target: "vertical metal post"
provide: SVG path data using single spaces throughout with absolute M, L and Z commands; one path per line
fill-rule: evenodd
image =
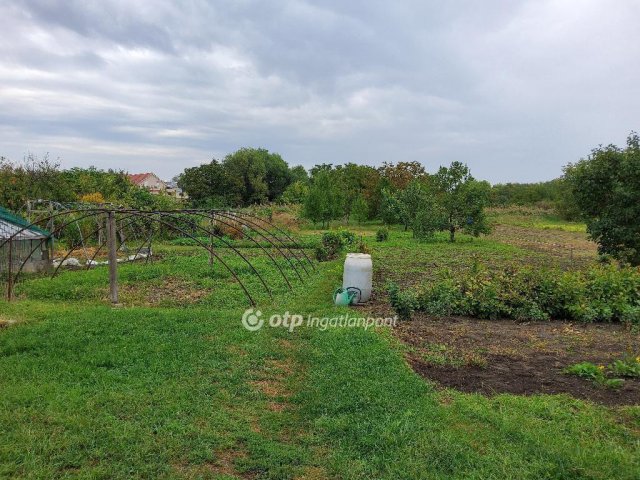
M 13 297 L 13 238 L 10 238 L 8 245 L 8 269 L 7 292 L 7 301 L 11 301 Z
M 109 272 L 110 292 L 110 296 L 112 304 L 117 305 L 119 302 L 118 295 L 117 252 L 117 245 L 116 238 L 117 234 L 116 225 L 115 212 L 109 210 L 107 220 L 107 238 L 109 261 Z
M 209 258 L 209 265 L 212 266 L 214 265 L 214 254 L 213 256 L 214 238 L 213 231 L 215 224 L 214 218 L 210 218 L 210 222 L 209 229 L 210 233 L 209 238 L 210 247 Z

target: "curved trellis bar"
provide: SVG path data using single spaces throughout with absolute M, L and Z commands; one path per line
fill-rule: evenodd
M 40 228 L 41 223 L 45 220 L 49 220 L 61 217 L 61 216 L 73 214 L 73 213 L 100 212 L 105 213 L 105 210 L 97 209 L 82 209 L 78 210 L 68 210 L 56 213 L 48 217 L 42 218 L 18 230 L 12 235 L 8 237 L 2 242 L 0 244 L 0 248 L 4 247 L 9 241 L 14 241 L 16 237 L 18 237 L 26 231 L 35 227 Z M 86 219 L 87 218 L 92 215 L 87 215 Z M 74 220 L 78 222 L 78 219 Z
M 252 305 L 255 306 L 256 303 L 246 287 L 237 274 L 218 254 L 214 252 L 213 248 L 209 247 L 187 231 L 180 228 L 170 223 L 163 220 L 150 217 L 149 215 L 157 215 L 164 216 L 158 212 L 146 212 L 138 211 L 134 214 L 149 218 L 153 221 L 163 224 L 169 228 L 181 233 L 192 239 L 216 258 L 232 275 L 241 287 Z M 272 294 L 259 274 L 258 275 L 270 295 Z M 245 259 L 245 260 L 253 269 L 253 265 Z M 240 256 L 245 257 L 240 254 Z
M 111 289 L 113 302 L 117 302 L 117 252 L 124 247 L 128 255 L 131 251 L 126 245 L 140 243 L 134 255 L 127 258 L 137 260 L 146 244 L 150 252 L 152 239 L 160 226 L 160 232 L 165 228 L 193 240 L 196 245 L 204 249 L 227 270 L 240 286 L 251 305 L 255 305 L 254 298 L 236 270 L 217 253 L 212 242 L 209 246 L 201 240 L 203 235 L 217 239 L 231 252 L 245 263 L 270 297 L 274 295 L 265 278 L 248 257 L 228 240 L 215 225 L 240 233 L 250 233 L 245 237 L 256 246 L 276 268 L 289 290 L 293 289 L 289 276 L 293 274 L 304 283 L 300 268 L 309 275 L 304 258 L 315 269 L 313 264 L 300 245 L 284 231 L 265 219 L 249 214 L 226 210 L 206 210 L 194 209 L 163 211 L 148 211 L 119 208 L 110 205 L 97 207 L 91 206 L 76 208 L 56 203 L 49 206 L 61 209 L 40 217 L 25 226 L 17 225 L 9 233 L 8 238 L 0 238 L 0 252 L 9 243 L 7 296 L 11 300 L 12 286 L 20 277 L 30 259 L 41 260 L 34 256 L 39 250 L 52 249 L 51 239 L 67 238 L 64 257 L 59 260 L 52 274 L 54 278 L 72 254 L 82 248 L 87 258 L 86 269 L 91 268 L 102 249 L 108 246 L 110 282 L 115 282 L 116 287 Z M 43 236 L 31 237 L 26 250 L 24 242 L 19 248 L 18 258 L 21 263 L 14 272 L 14 258 L 12 252 L 16 242 L 28 239 L 27 231 L 44 226 L 48 229 Z M 90 259 L 86 249 L 88 245 L 97 246 Z M 79 232 L 73 233 L 73 238 L 66 236 L 69 228 L 77 228 Z M 91 217 L 95 218 L 94 229 L 85 221 Z M 42 256 L 42 260 L 53 261 L 52 254 L 47 257 Z M 295 250 L 302 250 L 303 258 L 296 254 Z M 293 272 L 287 274 L 287 263 Z M 210 220 L 209 225 L 203 226 L 204 220 Z M 41 263 L 39 268 L 49 268 Z M 280 231 L 281 237 L 273 232 Z M 107 235 L 102 237 L 106 229 Z M 150 255 L 146 255 L 147 263 Z
M 58 265 L 52 274 L 52 278 L 56 277 L 60 268 L 61 268 L 64 263 L 71 255 L 74 251 L 78 249 L 81 245 L 75 244 L 60 261 Z M 91 264 L 90 262 L 94 261 L 101 248 L 107 243 L 101 244 L 89 261 L 87 263 L 87 268 L 90 268 Z M 91 236 L 98 234 L 102 229 L 103 227 L 100 225 L 97 229 L 93 231 L 90 235 Z M 129 218 L 133 215 L 130 215 L 124 218 Z M 122 247 L 117 247 L 116 251 L 120 249 Z M 122 217 L 120 220 L 123 221 Z
M 31 256 L 39 249 L 41 249 L 43 244 L 54 237 L 55 233 L 64 231 L 63 230 L 68 226 L 89 217 L 94 216 L 94 214 L 91 214 L 72 219 L 50 232 L 50 235 L 42 239 L 30 252 L 24 259 L 14 277 L 14 282 L 16 282 Z M 76 244 L 69 251 L 61 261 L 52 274 L 52 278 L 56 276 L 59 269 L 62 265 L 70 256 L 72 252 L 84 245 L 80 244 Z
M 220 240 L 246 263 L 258 277 L 268 293 L 272 298 L 272 293 L 270 288 L 262 276 L 252 263 L 238 250 L 226 240 L 223 236 L 207 230 L 191 220 L 191 226 L 204 233 L 213 235 Z M 166 212 L 159 211 L 153 213 L 162 216 L 168 216 L 177 221 L 182 221 L 186 219 L 180 218 L 173 214 Z M 201 244 L 205 245 L 197 239 L 197 237 L 186 232 L 189 237 L 197 241 Z M 212 251 L 212 248 L 208 249 Z
M 107 241 L 103 242 L 100 242 L 96 250 L 89 261 L 87 263 L 86 268 L 87 270 L 91 268 L 95 260 L 102 249 L 104 247 L 107 245 Z M 104 228 L 103 226 L 99 224 L 98 228 L 89 235 L 96 235 L 100 233 Z M 146 239 L 140 246 L 135 255 L 137 257 L 141 251 L 145 244 L 148 244 Z M 135 216 L 132 221 L 125 224 L 125 228 L 136 223 L 135 222 L 139 219 Z M 127 219 L 134 216 L 129 216 L 120 219 L 121 223 L 124 219 Z M 122 244 L 118 249 L 122 248 Z
M 242 229 L 237 227 L 231 223 L 225 221 L 220 218 L 220 214 L 216 212 L 205 212 L 198 210 L 189 211 L 190 214 L 199 216 L 203 218 L 207 218 L 213 221 L 219 222 L 240 233 L 244 233 Z M 290 289 L 293 288 L 282 268 L 272 255 L 258 242 L 250 236 L 247 237 L 251 241 L 263 251 L 277 268 Z M 252 231 L 263 238 L 282 255 L 284 259 L 288 261 L 301 281 L 304 281 L 295 267 L 284 253 L 274 242 L 250 226 L 246 226 Z M 234 217 L 223 216 L 223 217 L 233 221 L 235 221 Z M 244 225 L 241 221 L 237 223 Z
M 61 232 L 68 226 L 86 218 L 93 216 L 97 216 L 99 214 L 92 214 L 73 219 L 65 223 L 52 231 L 50 235 L 41 240 L 37 246 L 32 249 L 20 266 L 14 277 L 14 284 L 18 279 L 29 259 L 38 249 L 42 247 L 43 243 L 47 242 L 54 237 L 56 232 Z M 60 261 L 51 276 L 52 278 L 56 277 L 60 269 L 64 263 L 71 255 L 75 251 L 81 247 L 85 248 L 83 243 L 77 243 L 72 246 L 64 257 Z M 104 244 L 101 244 L 89 261 L 89 258 L 87 262 L 87 268 L 91 268 L 91 263 L 96 257 L 98 253 Z M 101 226 L 92 232 L 89 236 L 90 237 L 98 233 L 103 227 Z
M 301 281 L 304 281 L 297 268 L 291 260 L 292 256 L 297 262 L 295 263 L 300 263 L 299 259 L 288 245 L 270 231 L 260 225 L 246 219 L 236 214 L 236 212 L 222 211 L 214 211 L 216 215 L 226 216 L 230 218 L 253 231 L 254 231 L 274 245 L 276 248 L 287 261 L 296 273 L 298 277 Z M 300 265 L 306 274 L 310 275 L 303 262 Z M 285 254 L 280 247 L 286 249 L 290 255 Z M 273 238 L 274 240 L 269 239 L 266 235 L 264 235 L 261 231 Z M 276 244 L 280 243 L 280 246 Z
M 268 225 L 275 230 L 285 236 L 296 248 L 296 249 L 300 250 L 307 261 L 314 271 L 316 270 L 316 267 L 309 257 L 307 255 L 303 247 L 298 244 L 288 233 L 273 223 L 268 221 L 261 217 L 243 212 L 238 212 L 238 215 L 247 216 L 254 219 L 264 223 Z

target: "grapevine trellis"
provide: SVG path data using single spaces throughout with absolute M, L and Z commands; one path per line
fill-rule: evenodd
M 210 264 L 218 264 L 228 271 L 241 288 L 251 304 L 255 305 L 254 297 L 235 269 L 220 253 L 220 246 L 237 257 L 257 278 L 265 293 L 272 297 L 272 289 L 267 279 L 230 236 L 238 236 L 266 257 L 291 290 L 295 282 L 303 282 L 316 268 L 302 246 L 287 232 L 265 218 L 244 212 L 229 210 L 205 210 L 195 209 L 154 211 L 120 208 L 110 205 L 95 207 L 49 203 L 46 210 L 33 210 L 30 203 L 27 214 L 31 216 L 28 222 L 23 222 L 4 234 L 0 230 L 0 278 L 6 282 L 6 297 L 10 302 L 14 295 L 14 286 L 24 272 L 26 265 L 43 252 L 50 261 L 43 270 L 53 278 L 74 259 L 73 267 L 89 269 L 101 265 L 108 265 L 111 303 L 118 304 L 118 263 L 122 261 L 152 260 L 152 242 L 163 232 L 171 232 L 176 236 L 189 239 L 191 243 L 207 251 Z M 17 245 L 29 233 L 37 230 L 38 236 L 18 253 Z M 55 256 L 56 244 L 64 244 L 63 255 Z M 72 256 L 80 252 L 86 261 L 83 266 Z M 107 261 L 98 262 L 99 255 L 107 253 Z M 128 254 L 125 259 L 118 259 L 118 252 Z

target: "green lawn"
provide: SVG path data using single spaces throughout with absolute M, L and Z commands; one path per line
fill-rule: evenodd
M 239 288 L 219 266 L 209 270 L 205 255 L 190 247 L 164 247 L 162 261 L 149 265 L 126 265 L 121 271 L 125 307 L 113 309 L 106 302 L 106 270 L 66 273 L 54 279 L 27 280 L 18 287 L 19 300 L 9 304 L 0 301 L 0 321 L 18 320 L 0 331 L 0 478 L 240 478 L 305 479 L 556 478 L 640 478 L 640 407 L 607 408 L 565 396 L 484 396 L 436 389 L 412 372 L 403 359 L 402 346 L 385 330 L 337 329 L 333 330 L 264 328 L 257 332 L 246 331 L 239 322 L 247 302 Z M 371 244 L 375 261 L 390 273 L 395 266 L 420 274 L 430 266 L 455 268 L 477 257 L 491 257 L 500 261 L 526 261 L 528 252 L 492 240 L 463 238 L 456 246 L 440 241 L 418 244 L 407 234 L 395 231 L 387 244 Z M 260 258 L 257 263 L 273 285 L 274 298 L 269 300 L 248 268 L 240 271 L 266 315 L 285 311 L 326 316 L 345 312 L 332 306 L 330 295 L 341 279 L 341 259 L 322 265 L 306 284 L 289 293 L 274 266 Z M 361 231 L 369 236 L 375 225 Z

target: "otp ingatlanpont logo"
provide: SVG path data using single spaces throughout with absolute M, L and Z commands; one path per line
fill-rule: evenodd
M 250 331 L 256 331 L 260 329 L 263 325 L 264 321 L 261 317 L 263 313 L 259 310 L 254 310 L 253 308 L 249 308 L 243 313 L 242 318 L 242 323 L 245 328 Z

